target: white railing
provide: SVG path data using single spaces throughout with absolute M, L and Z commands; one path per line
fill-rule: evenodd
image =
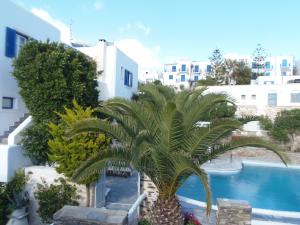
M 21 132 L 24 130 L 31 124 L 32 118 L 30 115 L 29 117 L 24 120 L 14 131 L 9 134 L 8 139 L 8 145 L 10 146 L 14 145 L 18 145 L 20 142 L 22 138 L 21 136 Z
M 147 196 L 147 195 L 148 194 L 145 193 L 141 194 L 129 210 L 128 213 L 128 224 L 132 225 L 136 225 L 138 224 L 139 216 L 139 209 L 140 205 Z

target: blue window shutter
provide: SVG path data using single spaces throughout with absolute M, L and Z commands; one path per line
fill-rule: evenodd
M 131 73 L 130 72 L 131 77 L 130 75 L 130 85 L 128 86 L 132 87 L 133 78 L 133 74 Z
M 10 58 L 11 58 L 15 57 L 16 49 L 16 31 L 8 27 L 6 27 L 6 44 L 5 55 Z

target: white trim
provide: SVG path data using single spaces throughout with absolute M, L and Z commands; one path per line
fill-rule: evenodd
M 32 120 L 32 117 L 30 116 L 24 120 L 13 132 L 9 134 L 8 139 L 8 144 L 9 146 L 16 145 L 17 145 L 20 140 L 20 133 L 29 126 Z

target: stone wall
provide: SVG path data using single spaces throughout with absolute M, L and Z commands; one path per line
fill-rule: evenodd
M 217 199 L 217 205 L 218 209 L 217 216 L 217 225 L 251 225 L 251 219 L 252 209 L 248 202 L 244 201 L 235 200 L 221 199 Z
M 141 178 L 140 186 L 141 184 L 140 190 L 141 188 L 141 193 L 146 193 L 147 195 L 146 199 L 142 202 L 141 207 L 141 214 L 146 217 L 149 217 L 151 211 L 150 211 L 154 203 L 157 199 L 158 195 L 158 191 L 155 185 L 147 175 L 143 174 L 141 174 Z

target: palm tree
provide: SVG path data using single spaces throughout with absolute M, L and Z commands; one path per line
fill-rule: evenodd
M 220 104 L 232 104 L 230 98 L 223 94 L 204 94 L 205 89 L 187 90 L 177 93 L 173 89 L 160 85 L 146 85 L 141 88 L 141 95 L 138 101 L 133 101 L 117 98 L 106 101 L 100 111 L 110 118 L 106 120 L 92 119 L 87 119 L 75 124 L 69 132 L 70 136 L 76 135 L 82 132 L 104 132 L 109 134 L 118 142 L 109 149 L 103 151 L 83 164 L 75 173 L 73 179 L 77 181 L 97 173 L 109 164 L 121 165 L 130 165 L 135 169 L 146 174 L 158 188 L 159 196 L 153 207 L 150 219 L 153 225 L 162 224 L 183 225 L 183 218 L 179 203 L 176 197 L 176 191 L 189 176 L 196 174 L 201 180 L 206 192 L 207 214 L 211 209 L 211 193 L 207 174 L 200 166 L 206 162 L 230 150 L 244 146 L 253 146 L 262 147 L 272 150 L 285 162 L 284 158 L 277 146 L 257 138 L 241 138 L 237 140 L 226 141 L 229 135 L 243 124 L 238 120 L 233 118 L 213 118 L 208 115 Z M 200 127 L 198 122 L 210 119 L 210 127 Z M 209 153 L 208 148 L 212 149 Z

